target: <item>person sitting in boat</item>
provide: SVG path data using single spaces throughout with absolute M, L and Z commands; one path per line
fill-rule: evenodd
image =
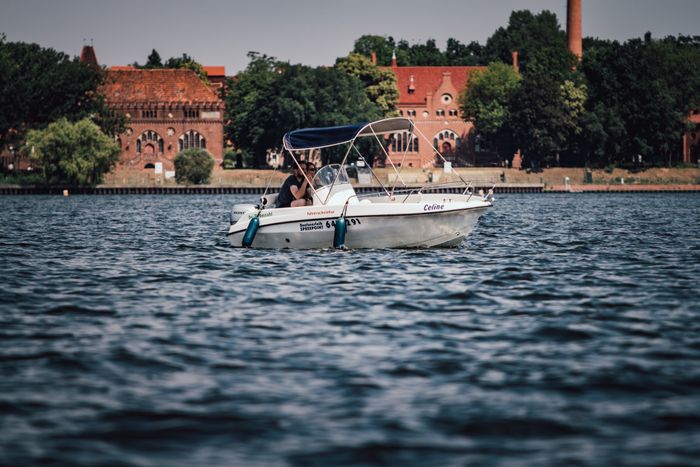
M 308 162 L 306 166 L 306 176 L 312 184 L 316 173 L 316 167 L 314 163 Z M 313 189 L 311 186 L 307 186 L 305 197 L 306 201 L 306 205 L 313 205 Z
M 307 205 L 306 192 L 307 194 L 308 182 L 307 177 L 305 177 L 300 165 L 295 166 L 295 173 L 287 178 L 281 187 L 277 199 L 277 207 L 281 208 L 286 207 L 297 207 Z M 304 165 L 304 169 L 306 172 L 306 165 Z M 314 173 L 310 176 L 313 177 Z

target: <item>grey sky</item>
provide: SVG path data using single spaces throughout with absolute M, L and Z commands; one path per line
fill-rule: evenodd
M 224 65 L 229 75 L 246 67 L 248 51 L 253 50 L 285 60 L 314 66 L 333 64 L 338 56 L 346 55 L 353 47 L 354 40 L 364 34 L 388 35 L 413 42 L 434 38 L 443 50 L 448 37 L 453 37 L 465 43 L 475 40 L 482 43 L 499 27 L 507 25 L 511 10 L 526 9 L 536 12 L 546 9 L 553 11 L 565 27 L 566 0 L 402 0 L 398 1 L 368 0 L 341 1 L 331 0 L 254 0 L 248 1 L 200 0 L 196 1 L 166 0 L 0 0 L 0 33 L 4 33 L 9 41 L 35 42 L 77 56 L 85 39 L 93 39 L 98 60 L 105 65 L 122 65 L 138 61 L 142 63 L 154 47 L 164 59 L 186 52 L 204 65 Z M 622 40 L 641 36 L 648 30 L 656 37 L 675 34 L 700 35 L 700 0 L 583 0 L 583 34 L 587 36 Z

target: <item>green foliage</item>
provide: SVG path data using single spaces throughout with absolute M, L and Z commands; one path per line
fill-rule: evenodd
M 399 66 L 440 66 L 444 65 L 457 66 L 466 66 L 481 65 L 485 63 L 483 57 L 483 47 L 475 41 L 465 45 L 453 38 L 448 39 L 446 48 L 444 52 L 438 48 L 434 39 L 429 39 L 424 43 L 409 44 L 407 40 L 400 40 L 397 44 L 391 36 L 364 35 L 355 41 L 352 53 L 359 54 L 365 57 L 370 57 L 372 52 L 376 53 L 378 66 L 390 66 L 392 55 L 395 52 Z
M 434 39 L 428 39 L 425 44 L 418 43 L 411 45 L 406 41 L 402 40 L 397 45 L 397 60 L 400 56 L 402 60 L 398 63 L 414 66 L 443 66 L 447 64 L 447 59 L 437 46 Z
M 4 173 L 0 173 L 0 185 L 9 185 L 32 186 L 40 185 L 44 184 L 44 178 L 42 173 L 33 171 L 14 171 L 16 172 Z
M 224 153 L 223 161 L 222 164 L 222 168 L 226 170 L 236 169 L 236 151 L 232 149 L 227 149 Z
M 171 57 L 163 63 L 159 53 L 153 48 L 151 53 L 148 57 L 145 65 L 141 65 L 137 62 L 133 62 L 133 67 L 141 69 L 189 69 L 194 71 L 200 79 L 206 84 L 210 84 L 207 74 L 204 70 L 203 66 L 186 53 L 183 53 L 181 57 Z
M 336 68 L 348 74 L 357 78 L 363 83 L 366 94 L 370 101 L 376 104 L 380 109 L 384 116 L 393 116 L 397 115 L 396 108 L 396 104 L 398 100 L 399 94 L 394 73 L 389 70 L 381 69 L 374 65 L 369 59 L 362 55 L 355 53 L 351 53 L 347 57 L 339 58 L 336 62 Z
M 481 133 L 492 135 L 496 134 L 507 120 L 508 106 L 512 94 L 519 86 L 521 79 L 520 75 L 514 70 L 512 66 L 497 62 L 493 62 L 485 71 L 477 71 L 472 73 L 468 85 L 460 96 L 460 104 L 466 121 L 474 121 L 477 130 Z
M 368 35 L 363 35 L 355 41 L 353 49 L 351 53 L 359 54 L 367 57 L 371 57 L 372 52 L 376 53 L 377 61 L 377 65 L 382 66 L 390 66 L 392 54 L 396 46 L 394 39 L 390 36 Z
M 238 149 L 230 149 L 225 150 L 222 167 L 227 170 L 245 168 L 254 166 L 254 159 L 251 154 L 245 151 Z
M 556 14 L 546 10 L 536 15 L 527 10 L 512 12 L 507 27 L 497 29 L 493 35 L 488 39 L 482 54 L 491 61 L 496 60 L 506 63 L 512 63 L 512 51 L 518 51 L 520 69 L 525 74 L 531 71 L 543 71 L 548 74 L 569 71 L 573 63 L 573 57 L 568 51 L 565 32 L 561 29 Z M 560 75 L 555 79 L 561 79 Z
M 178 184 L 208 184 L 210 180 L 211 174 L 215 163 L 209 152 L 204 149 L 196 148 L 192 148 L 180 152 L 176 155 L 174 160 L 175 170 L 175 177 Z
M 83 64 L 76 58 L 71 58 L 63 53 L 43 48 L 38 45 L 16 42 L 6 42 L 3 35 L 0 39 L 0 146 L 12 143 L 19 145 L 29 129 L 46 127 L 49 123 L 64 117 L 73 121 L 92 116 L 96 117 L 106 113 L 106 108 L 102 99 L 97 93 L 98 86 L 102 83 L 103 77 L 101 70 Z
M 512 95 L 520 85 L 521 78 L 512 66 L 497 62 L 493 62 L 485 71 L 474 72 L 471 76 L 468 85 L 461 94 L 459 99 L 465 121 L 473 121 L 483 147 L 495 149 L 503 159 L 510 160 L 517 148 L 513 147 L 509 122 L 509 106 Z
M 477 42 L 473 41 L 466 45 L 453 38 L 449 38 L 447 41 L 447 46 L 444 53 L 447 65 L 452 66 L 476 66 L 485 64 L 485 58 L 483 54 L 483 47 Z
M 382 113 L 378 106 L 369 101 L 360 80 L 335 68 L 316 68 L 279 62 L 272 58 L 252 52 L 248 54 L 251 60 L 247 68 L 230 82 L 226 96 L 226 137 L 232 140 L 238 148 L 254 154 L 256 167 L 265 166 L 266 149 L 279 148 L 284 132 L 303 127 L 320 127 L 346 124 L 380 118 Z
M 62 184 L 82 186 L 94 186 L 101 183 L 103 175 L 111 170 L 118 160 L 119 148 L 113 139 L 104 134 L 99 127 L 88 119 L 84 119 L 72 124 L 63 117 L 42 130 L 30 130 L 27 135 L 26 143 L 22 150 L 34 166 L 40 169 L 45 183 L 52 185 Z
M 581 157 L 593 166 L 602 167 L 608 164 L 629 164 L 642 155 L 642 165 L 671 165 L 680 161 L 680 136 L 687 128 L 687 116 L 691 110 L 700 107 L 700 77 L 697 72 L 700 67 L 700 39 L 680 36 L 654 40 L 647 34 L 644 39 L 634 39 L 621 44 L 616 41 L 585 40 L 582 69 L 588 81 L 589 98 L 586 104 L 590 126 L 585 126 L 581 139 Z
M 532 169 L 538 169 L 542 164 L 551 165 L 556 163 L 558 155 L 566 150 L 569 139 L 578 129 L 578 120 L 575 112 L 564 99 L 565 94 L 562 90 L 562 85 L 552 78 L 547 76 L 533 75 L 524 78 L 520 87 L 513 93 L 510 104 L 510 123 L 515 141 L 518 147 L 523 150 L 526 159 Z
M 146 64 L 145 63 L 144 68 L 163 68 L 162 60 L 160 54 L 153 48 L 151 54 L 148 56 Z

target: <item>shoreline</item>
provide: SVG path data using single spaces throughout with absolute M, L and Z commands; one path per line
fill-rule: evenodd
M 353 184 L 358 193 L 381 191 L 383 186 L 390 187 L 404 183 L 413 191 L 431 184 L 441 184 L 460 181 L 460 177 L 472 183 L 475 188 L 487 190 L 495 186 L 495 193 L 637 193 L 660 192 L 700 192 L 700 168 L 654 168 L 636 172 L 621 169 L 588 171 L 584 168 L 549 168 L 537 173 L 521 170 L 496 167 L 470 168 L 457 168 L 447 173 L 441 168 L 420 169 L 406 167 L 401 171 L 400 180 L 391 168 L 374 169 L 377 178 L 356 179 Z M 146 171 L 118 169 L 106 175 L 103 183 L 94 188 L 63 186 L 48 187 L 29 185 L 0 185 L 0 195 L 49 194 L 62 195 L 64 189 L 68 189 L 70 194 L 92 194 L 101 195 L 124 194 L 262 194 L 269 185 L 269 192 L 275 192 L 289 174 L 283 170 L 242 169 L 230 170 L 214 169 L 210 184 L 193 186 L 179 185 L 172 179 Z M 462 191 L 456 188 L 445 192 L 455 193 Z
M 219 186 L 211 185 L 189 186 L 120 186 L 76 187 L 50 187 L 7 185 L 0 185 L 0 195 L 18 196 L 27 195 L 63 195 L 66 189 L 70 195 L 206 195 L 232 194 L 236 195 L 247 194 L 263 194 L 267 186 Z M 700 184 L 674 185 L 603 185 L 599 184 L 577 185 L 556 185 L 547 187 L 542 184 L 496 184 L 494 190 L 495 194 L 531 193 L 550 194 L 571 193 L 575 194 L 596 193 L 700 193 Z M 355 186 L 357 193 L 367 193 L 381 191 L 381 187 L 375 186 Z M 459 188 L 446 188 L 435 190 L 440 193 L 457 193 L 463 190 Z M 475 191 L 482 189 L 486 191 L 494 185 L 475 185 Z M 407 190 L 418 190 L 423 185 L 407 186 Z M 278 191 L 277 187 L 267 190 L 270 194 Z

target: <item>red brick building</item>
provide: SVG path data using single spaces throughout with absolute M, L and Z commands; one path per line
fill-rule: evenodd
M 410 118 L 415 122 L 417 131 L 414 138 L 409 141 L 408 134 L 399 133 L 392 136 L 388 153 L 392 163 L 410 167 L 433 167 L 438 163 L 434 149 L 440 151 L 447 160 L 453 160 L 458 157 L 463 160 L 474 150 L 474 125 L 462 119 L 458 101 L 459 95 L 466 87 L 471 73 L 487 67 L 470 66 L 398 66 L 394 57 L 391 67 L 386 67 L 396 75 L 399 97 L 397 105 L 400 115 Z M 421 132 L 428 141 L 421 137 Z
M 124 66 L 107 69 L 105 82 L 100 91 L 109 107 L 126 117 L 126 131 L 117 137 L 117 141 L 121 148 L 118 167 L 137 170 L 152 170 L 160 166 L 164 172 L 174 171 L 174 156 L 182 150 L 192 148 L 204 148 L 214 157 L 217 167 L 223 162 L 223 121 L 224 105 L 219 96 L 220 81 L 218 75 L 224 76 L 223 67 L 210 67 L 217 78 L 211 86 L 206 85 L 191 69 L 136 69 L 130 66 Z M 87 57 L 96 61 L 94 50 L 89 46 L 85 46 L 80 58 Z

